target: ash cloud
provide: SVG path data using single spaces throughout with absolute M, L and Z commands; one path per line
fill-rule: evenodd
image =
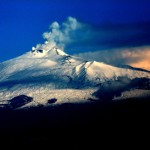
M 56 21 L 52 23 L 49 27 L 49 31 L 43 33 L 43 37 L 45 40 L 44 44 L 37 44 L 36 47 L 32 47 L 32 50 L 39 49 L 43 49 L 47 50 L 52 48 L 55 47 L 59 48 L 62 50 L 64 50 L 72 54 L 75 53 L 82 51 L 82 50 L 87 51 L 97 47 L 97 46 L 99 42 L 99 38 L 101 33 L 88 24 L 79 21 L 75 18 L 71 17 L 68 17 L 64 22 L 60 23 L 59 23 Z
M 67 45 L 77 40 L 77 34 L 83 27 L 84 29 L 84 24 L 83 24 L 79 22 L 74 18 L 72 17 L 68 17 L 66 21 L 65 21 L 61 24 L 60 24 L 56 21 L 52 23 L 49 27 L 49 30 L 51 31 L 45 32 L 43 34 L 43 38 L 46 40 L 44 44 L 37 44 L 36 47 L 31 48 L 33 49 L 43 49 L 47 50 L 53 48 L 53 47 L 57 47 L 63 50 L 65 47 Z
M 64 22 L 60 23 L 56 21 L 52 23 L 49 27 L 49 31 L 43 33 L 43 38 L 45 39 L 45 43 L 43 44 L 37 44 L 37 46 L 32 48 L 34 49 L 37 48 L 50 49 L 53 47 L 57 47 L 63 49 L 71 54 L 75 53 L 100 50 L 106 49 L 110 49 L 119 47 L 130 47 L 141 46 L 150 44 L 150 23 L 130 24 L 131 25 L 118 24 L 114 25 L 114 24 L 92 25 L 79 21 L 75 18 L 71 17 L 68 17 Z

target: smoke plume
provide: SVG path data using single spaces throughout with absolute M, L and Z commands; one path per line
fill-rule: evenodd
M 36 47 L 31 48 L 34 49 L 41 49 L 48 50 L 56 46 L 57 47 L 61 49 L 64 49 L 66 44 L 73 42 L 73 40 L 75 41 L 77 37 L 75 35 L 78 31 L 79 30 L 84 26 L 83 24 L 78 22 L 75 18 L 71 17 L 68 17 L 66 21 L 61 24 L 60 24 L 57 22 L 56 21 L 51 24 L 49 28 L 50 31 L 46 32 L 43 33 L 43 38 L 46 40 L 44 44 L 37 44 Z

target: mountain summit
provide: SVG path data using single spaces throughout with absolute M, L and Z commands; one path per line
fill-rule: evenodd
M 0 98 L 5 104 L 11 99 L 17 96 L 21 95 L 25 95 L 33 97 L 33 101 L 24 106 L 33 106 L 41 104 L 46 105 L 50 99 L 57 99 L 56 104 L 67 102 L 85 102 L 89 99 L 97 98 L 93 94 L 101 88 L 104 87 L 105 83 L 112 82 L 115 86 L 117 81 L 121 78 L 126 78 L 131 81 L 138 78 L 142 79 L 143 78 L 150 79 L 150 73 L 145 71 L 136 70 L 132 68 L 121 68 L 109 65 L 102 62 L 91 61 L 87 60 L 77 57 L 66 54 L 65 52 L 55 47 L 49 50 L 39 49 L 33 49 L 32 51 L 28 52 L 23 55 L 13 59 L 0 63 Z

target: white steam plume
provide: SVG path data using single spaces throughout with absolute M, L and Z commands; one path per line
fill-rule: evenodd
M 62 49 L 62 51 L 65 47 L 65 45 L 73 41 L 74 40 L 73 36 L 73 32 L 77 31 L 78 29 L 82 28 L 83 25 L 76 20 L 76 19 L 72 17 L 68 17 L 66 21 L 61 24 L 60 24 L 57 22 L 56 21 L 51 24 L 49 28 L 51 30 L 48 32 L 44 32 L 43 34 L 43 38 L 46 40 L 44 44 L 37 44 L 36 47 L 32 47 L 32 50 L 38 49 L 42 49 L 47 50 L 54 48 L 52 47 L 57 47 Z

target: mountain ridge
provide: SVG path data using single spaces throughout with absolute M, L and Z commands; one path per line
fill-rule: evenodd
M 0 76 L 0 90 L 1 96 L 0 94 L 2 100 L 10 99 L 18 95 L 24 94 L 30 96 L 37 97 L 37 101 L 46 104 L 46 100 L 41 100 L 47 98 L 48 93 L 55 91 L 51 96 L 57 98 L 59 97 L 60 101 L 57 102 L 65 102 L 66 100 L 72 102 L 76 101 L 80 102 L 83 99 L 88 99 L 89 97 L 93 97 L 92 93 L 99 89 L 101 84 L 114 80 L 118 80 L 119 77 L 126 77 L 131 80 L 137 78 L 150 78 L 150 73 L 142 70 L 135 70 L 131 68 L 121 68 L 109 65 L 102 62 L 91 61 L 83 59 L 79 57 L 72 56 L 59 49 L 55 47 L 49 50 L 39 49 L 35 49 L 20 56 L 16 58 L 0 63 L 0 69 L 1 67 Z M 62 92 L 58 94 L 57 92 L 61 92 L 61 90 L 66 90 L 64 96 Z M 76 93 L 76 97 L 72 98 L 72 93 Z M 39 93 L 44 93 L 44 98 L 42 98 L 42 94 Z M 60 99 L 62 95 L 63 99 Z M 78 98 L 80 100 L 75 100 Z M 39 95 L 39 98 L 36 96 Z M 83 91 L 85 92 L 83 95 Z M 78 91 L 79 93 L 75 92 Z

